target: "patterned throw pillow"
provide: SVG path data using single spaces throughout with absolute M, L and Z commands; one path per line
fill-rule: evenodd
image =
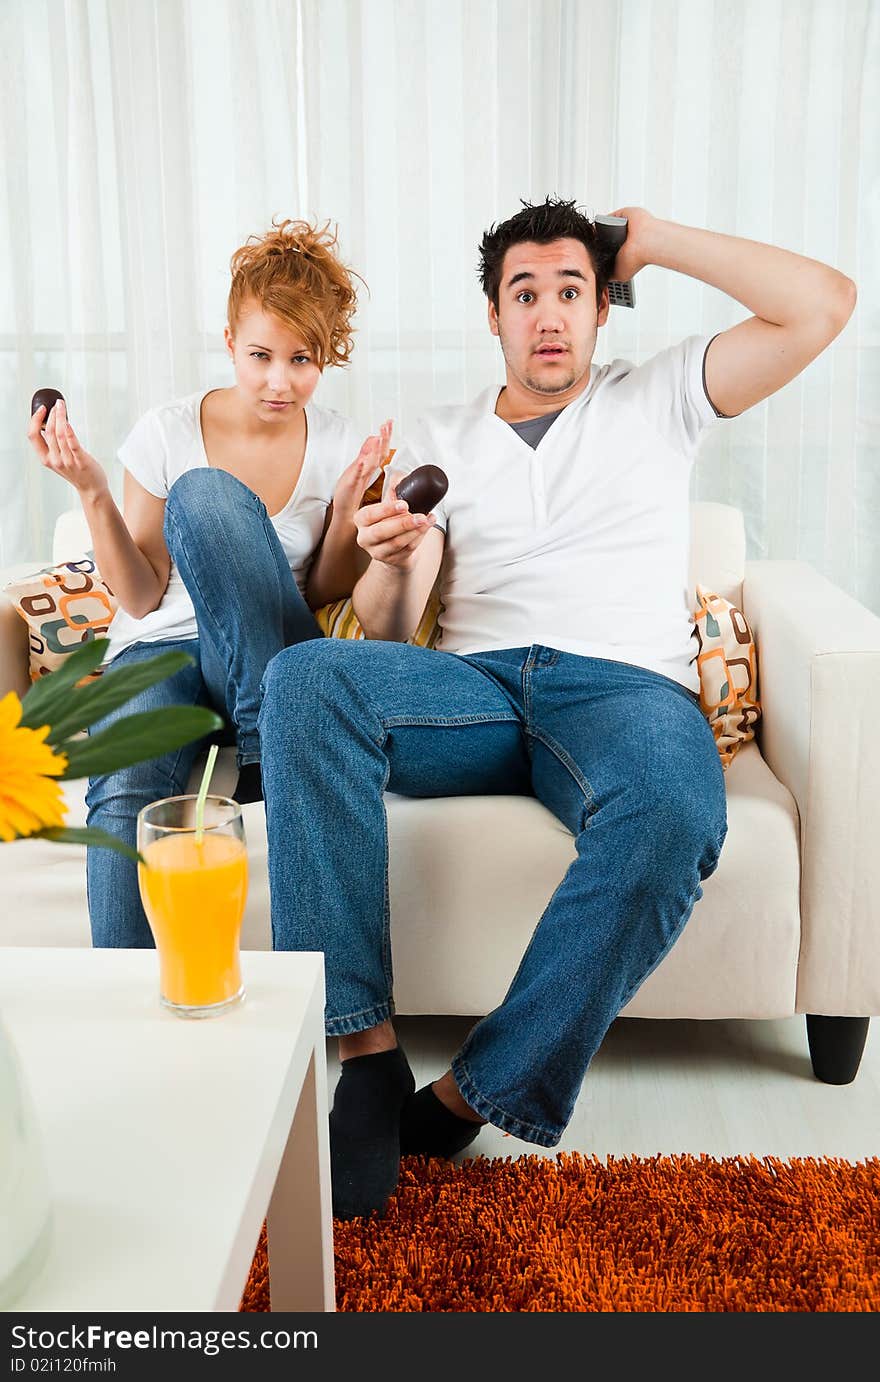
M 30 654 L 29 668 L 31 680 L 35 681 L 57 668 L 68 654 L 83 643 L 106 635 L 118 604 L 114 594 L 98 572 L 92 551 L 81 558 L 47 567 L 29 576 L 12 581 L 3 588 L 28 626 Z M 101 674 L 96 672 L 83 680 L 91 680 Z
M 758 692 L 756 647 L 750 628 L 742 611 L 725 599 L 697 584 L 698 609 L 695 613 L 695 629 L 699 647 L 697 661 L 700 683 L 701 707 L 713 731 L 723 767 L 727 768 L 738 750 L 754 737 L 756 724 L 761 714 Z

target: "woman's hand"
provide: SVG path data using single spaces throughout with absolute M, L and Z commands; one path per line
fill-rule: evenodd
M 627 237 L 617 255 L 611 276 L 614 281 L 625 282 L 630 281 L 643 268 L 652 262 L 648 242 L 651 229 L 657 219 L 643 207 L 623 207 L 607 214 L 627 218 Z
M 41 407 L 33 414 L 28 431 L 28 438 L 44 466 L 69 482 L 78 492 L 83 500 L 93 499 L 109 491 L 109 484 L 103 466 L 81 446 L 68 420 L 64 400 L 59 400 L 53 407 L 44 423 L 45 408 Z M 45 429 L 41 436 L 41 428 Z
M 388 451 L 393 423 L 389 418 L 381 427 L 379 435 L 367 438 L 354 462 L 342 473 L 335 488 L 333 498 L 333 518 L 339 520 L 352 521 L 361 504 L 366 490 L 383 464 Z
M 427 515 L 411 513 L 405 501 L 397 499 L 396 487 L 403 473 L 392 473 L 387 496 L 383 501 L 362 507 L 356 512 L 354 520 L 357 528 L 357 544 L 374 560 L 401 570 L 412 570 L 418 562 L 418 549 L 427 533 L 435 524 L 436 518 L 433 512 Z

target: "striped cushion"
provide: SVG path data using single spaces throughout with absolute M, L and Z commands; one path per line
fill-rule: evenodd
M 351 599 L 347 598 L 323 607 L 315 612 L 315 618 L 325 635 L 336 638 L 364 639 L 364 632 L 353 610 Z M 433 647 L 440 631 L 438 619 L 440 608 L 438 587 L 434 585 L 421 620 L 414 634 L 407 642 L 416 646 Z

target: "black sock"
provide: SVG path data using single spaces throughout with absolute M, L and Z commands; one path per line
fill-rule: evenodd
M 260 762 L 253 762 L 240 766 L 238 781 L 234 794 L 234 800 L 240 805 L 263 800 L 263 792 Z
M 402 1155 L 422 1155 L 449 1158 L 469 1145 L 476 1138 L 484 1124 L 460 1117 L 448 1109 L 436 1095 L 430 1083 L 404 1100 L 400 1124 L 400 1149 Z
M 400 1161 L 399 1130 L 400 1111 L 404 1100 L 413 1091 L 415 1082 L 404 1052 L 399 1048 L 343 1060 L 330 1117 L 331 1180 L 334 1218 L 347 1219 L 384 1209 L 398 1182 Z

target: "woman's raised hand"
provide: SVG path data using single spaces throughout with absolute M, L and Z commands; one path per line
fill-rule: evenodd
M 69 482 L 80 494 L 83 499 L 95 498 L 110 488 L 103 466 L 81 446 L 68 420 L 64 400 L 58 400 L 45 419 L 45 408 L 41 406 L 32 416 L 27 436 L 43 465 Z
M 389 418 L 381 427 L 378 436 L 370 436 L 365 440 L 357 457 L 340 476 L 333 494 L 333 517 L 353 519 L 376 472 L 384 463 L 388 451 L 393 423 Z

